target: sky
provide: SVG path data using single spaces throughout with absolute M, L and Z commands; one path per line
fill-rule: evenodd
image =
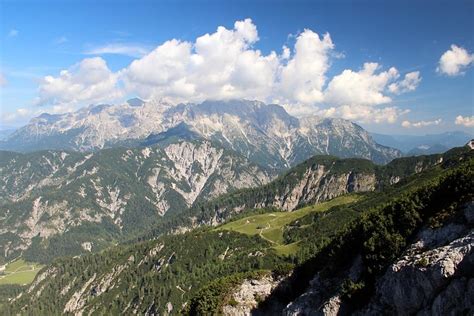
M 98 103 L 120 103 L 131 97 L 146 99 L 162 99 L 173 103 L 236 98 L 255 99 L 279 104 L 295 116 L 318 115 L 328 117 L 341 117 L 358 123 L 370 131 L 389 134 L 426 134 L 457 130 L 474 132 L 474 1 L 159 1 L 0 1 L 0 129 L 21 126 L 42 112 L 61 113 Z

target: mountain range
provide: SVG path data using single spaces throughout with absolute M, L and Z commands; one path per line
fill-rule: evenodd
M 131 99 L 126 104 L 89 106 L 72 113 L 57 115 L 42 114 L 1 141 L 0 161 L 0 265 L 0 282 L 6 267 L 22 260 L 45 265 L 30 285 L 0 286 L 0 309 L 8 314 L 142 314 L 239 315 L 262 314 L 304 315 L 311 314 L 378 314 L 388 310 L 403 314 L 457 311 L 470 311 L 472 258 L 473 142 L 441 153 L 426 155 L 429 151 L 453 146 L 467 135 L 435 135 L 427 138 L 407 139 L 406 149 L 415 144 L 432 144 L 406 153 L 378 143 L 401 145 L 403 138 L 371 134 L 350 121 L 313 116 L 302 118 L 292 117 L 279 105 L 244 100 L 208 101 L 198 104 L 172 104 Z M 453 293 L 467 293 L 460 301 Z
M 155 101 L 145 102 L 139 99 L 133 99 L 124 104 L 90 106 L 71 113 L 57 115 L 43 114 L 31 120 L 29 124 L 17 130 L 5 140 L 0 142 L 0 149 L 24 152 L 47 149 L 93 151 L 109 147 L 148 144 L 174 136 L 205 139 L 228 149 L 233 150 L 257 164 L 279 170 L 291 167 L 316 154 L 329 154 L 341 157 L 357 157 L 369 159 L 379 163 L 386 163 L 401 155 L 400 151 L 377 144 L 363 128 L 349 121 L 340 119 L 325 119 L 315 116 L 311 116 L 299 119 L 290 115 L 279 105 L 244 100 L 208 101 L 198 104 L 184 104 L 172 105 L 168 103 Z
M 462 146 L 468 142 L 473 138 L 473 135 L 465 132 L 457 131 L 452 132 L 447 132 L 439 134 L 417 135 L 386 135 L 374 133 L 370 133 L 375 141 L 383 145 L 399 149 L 407 156 L 442 153 L 454 147 Z

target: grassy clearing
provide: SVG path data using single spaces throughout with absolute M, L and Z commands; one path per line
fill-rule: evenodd
M 23 285 L 31 283 L 34 279 L 39 270 L 43 267 L 43 265 L 27 262 L 22 259 L 18 259 L 14 261 L 9 263 L 8 263 L 3 271 L 0 271 L 0 284 L 18 284 Z
M 298 248 L 298 243 L 294 243 L 287 245 L 284 244 L 283 235 L 284 227 L 294 221 L 309 214 L 316 212 L 323 212 L 335 206 L 354 202 L 360 198 L 358 195 L 345 195 L 320 204 L 308 206 L 291 212 L 274 212 L 250 216 L 231 222 L 225 224 L 216 228 L 216 230 L 226 230 L 235 231 L 249 235 L 258 235 L 272 243 L 279 254 L 286 255 L 296 252 Z
M 278 245 L 273 247 L 277 252 L 279 255 L 286 256 L 296 253 L 299 247 L 299 242 L 294 242 L 294 243 Z

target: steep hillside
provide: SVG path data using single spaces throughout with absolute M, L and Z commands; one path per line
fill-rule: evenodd
M 236 215 L 250 210 L 262 208 L 291 211 L 310 203 L 319 203 L 347 193 L 379 191 L 395 184 L 403 182 L 405 178 L 436 166 L 442 169 L 450 166 L 459 156 L 466 160 L 474 154 L 468 146 L 453 149 L 443 154 L 395 159 L 385 166 L 379 166 L 368 160 L 358 159 L 340 159 L 330 156 L 316 156 L 311 158 L 286 172 L 273 181 L 263 186 L 249 190 L 244 189 L 228 194 L 223 195 L 213 200 L 196 203 L 193 207 L 176 216 L 170 216 L 159 223 L 145 238 L 150 238 L 170 230 L 177 232 L 187 230 L 202 225 L 217 225 Z
M 450 314 L 471 314 L 474 310 L 472 298 L 473 236 L 474 162 L 472 158 L 458 167 L 435 173 L 431 172 L 421 174 L 422 179 L 414 179 L 396 191 L 375 200 L 367 199 L 364 203 L 366 210 L 349 220 L 340 213 L 337 219 L 330 221 L 339 227 L 331 236 L 323 222 L 326 216 L 312 216 L 312 221 L 301 219 L 289 225 L 290 230 L 297 230 L 299 234 L 292 234 L 300 240 L 299 247 L 313 246 L 312 255 L 303 257 L 304 262 L 298 265 L 288 277 L 249 277 L 234 283 L 224 291 L 218 292 L 200 291 L 191 299 L 191 314 L 206 312 L 232 315 L 236 313 L 284 315 L 375 315 L 386 314 L 407 315 L 416 313 L 441 315 Z M 362 205 L 357 201 L 350 209 L 357 210 Z M 341 211 L 336 209 L 329 212 L 327 216 Z M 341 228 L 340 221 L 345 221 L 346 226 Z M 221 303 L 209 305 L 208 301 Z
M 184 304 L 201 285 L 210 282 L 215 278 L 240 272 L 262 269 L 271 269 L 279 260 L 271 249 L 267 249 L 269 243 L 256 237 L 252 237 L 230 232 L 197 232 L 176 236 L 166 236 L 157 240 L 127 247 L 116 247 L 98 254 L 85 255 L 77 258 L 60 259 L 39 273 L 36 279 L 25 292 L 15 299 L 17 305 L 7 307 L 11 311 L 31 314 L 44 313 L 48 314 L 69 313 L 73 314 L 95 312 L 99 314 L 136 314 L 177 312 L 183 308 Z M 53 304 L 51 297 L 56 297 Z
M 294 274 L 289 278 L 285 299 L 282 292 L 269 296 L 269 302 L 274 299 L 278 306 L 288 306 L 281 311 L 284 315 L 305 315 L 309 312 L 325 314 L 341 313 L 346 314 L 375 315 L 387 312 L 400 315 L 417 314 L 471 314 L 474 310 L 472 302 L 472 273 L 474 269 L 472 244 L 474 184 L 473 164 L 472 160 L 460 168 L 451 172 L 437 183 L 432 181 L 430 185 L 413 192 L 409 192 L 394 202 L 377 211 L 368 213 L 354 222 L 317 255 L 296 269 Z
M 31 120 L 29 124 L 17 130 L 4 141 L 0 141 L 0 149 L 19 151 L 31 151 L 41 149 L 54 149 L 87 151 L 122 145 L 131 145 L 144 142 L 151 143 L 157 138 L 161 139 L 180 126 L 181 137 L 192 134 L 217 143 L 228 149 L 234 150 L 258 164 L 279 170 L 291 167 L 316 154 L 329 154 L 341 157 L 359 157 L 373 160 L 378 163 L 385 163 L 401 155 L 398 150 L 378 145 L 366 131 L 359 126 L 349 121 L 338 119 L 324 119 L 317 117 L 308 117 L 300 120 L 288 114 L 281 106 L 253 101 L 240 100 L 222 101 L 207 101 L 200 104 L 185 104 L 173 105 L 162 102 L 148 102 L 132 100 L 125 104 L 88 106 L 73 113 L 58 115 L 43 114 Z
M 426 225 L 442 226 L 458 218 L 460 206 L 473 199 L 473 159 L 463 151 L 454 154 L 442 164 L 401 181 L 393 187 L 387 187 L 377 194 L 367 194 L 356 202 L 334 207 L 320 214 L 311 212 L 287 225 L 286 239 L 300 242 L 302 246 L 315 245 L 309 252 L 297 252 L 293 257 L 278 256 L 271 242 L 256 235 L 250 236 L 231 231 L 206 228 L 178 235 L 167 235 L 137 244 L 117 246 L 103 252 L 58 260 L 41 271 L 28 290 L 15 298 L 6 308 L 6 313 L 77 313 L 86 312 L 109 313 L 124 312 L 144 314 L 185 313 L 213 314 L 239 307 L 242 302 L 249 302 L 264 311 L 281 312 L 289 302 L 287 314 L 299 314 L 307 297 L 316 293 L 310 289 L 305 295 L 310 280 L 318 273 L 329 287 L 324 293 L 323 302 L 341 291 L 341 300 L 349 297 L 347 305 L 359 302 L 369 304 L 374 288 L 375 280 L 382 276 L 386 268 L 404 251 L 418 231 Z M 293 262 L 299 263 L 297 269 L 287 278 Z M 345 281 L 349 271 L 355 271 L 356 278 Z M 354 262 L 359 262 L 354 269 L 347 268 Z M 327 224 L 318 226 L 327 217 Z M 310 305 L 314 311 L 320 305 Z M 350 308 L 360 309 L 366 305 Z
M 130 149 L 118 148 L 89 153 L 81 153 L 61 151 L 48 151 L 25 154 L 1 152 L 0 162 L 0 250 L 3 258 L 13 258 L 23 252 L 33 260 L 44 260 L 41 254 L 43 247 L 52 255 L 76 254 L 82 251 L 98 250 L 117 239 L 127 238 L 157 222 L 162 215 L 187 208 L 197 201 L 211 198 L 236 189 L 261 185 L 271 180 L 271 174 L 240 156 L 208 142 L 209 141 L 180 141 L 154 146 Z

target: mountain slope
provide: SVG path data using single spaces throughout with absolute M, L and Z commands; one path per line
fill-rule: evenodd
M 455 310 L 457 314 L 470 314 L 473 310 L 471 295 L 472 272 L 474 267 L 472 259 L 473 197 L 473 157 L 454 155 L 448 164 L 440 165 L 407 179 L 406 183 L 375 194 L 366 195 L 363 199 L 347 206 L 336 207 L 323 214 L 309 214 L 286 225 L 285 240 L 298 246 L 301 250 L 290 261 L 304 260 L 287 278 L 269 277 L 247 277 L 220 292 L 209 292 L 206 286 L 191 299 L 191 314 L 214 314 L 222 312 L 228 315 L 238 314 L 275 315 L 323 315 L 348 314 L 365 315 L 426 313 L 443 315 Z M 219 227 L 225 228 L 253 218 L 248 216 Z M 223 283 L 224 278 L 211 284 Z M 207 302 L 220 302 L 210 306 Z
M 199 202 L 182 213 L 170 216 L 159 223 L 145 238 L 149 238 L 170 230 L 175 231 L 185 231 L 200 225 L 217 225 L 240 213 L 244 213 L 249 210 L 263 208 L 291 211 L 311 203 L 319 203 L 347 193 L 380 191 L 394 184 L 403 183 L 404 179 L 412 175 L 417 174 L 434 166 L 440 166 L 449 165 L 454 157 L 472 157 L 472 150 L 466 146 L 453 149 L 443 154 L 416 157 L 398 158 L 386 165 L 382 166 L 377 165 L 368 160 L 352 158 L 348 159 L 341 159 L 331 156 L 315 156 L 296 166 L 266 185 L 249 190 L 241 190 L 220 196 L 210 201 Z
M 197 201 L 207 199 L 232 190 L 264 184 L 270 180 L 271 174 L 258 166 L 249 162 L 245 158 L 205 141 L 178 141 L 155 146 L 130 149 L 122 148 L 109 149 L 91 153 L 83 153 L 60 151 L 47 151 L 25 154 L 0 152 L 0 225 L 1 253 L 7 258 L 11 258 L 24 251 L 29 252 L 35 250 L 32 256 L 45 247 L 58 254 L 73 254 L 86 250 L 97 250 L 120 236 L 125 237 L 140 231 L 158 221 L 161 216 L 168 212 L 175 212 L 193 205 Z
M 299 267 L 288 281 L 286 296 L 282 293 L 273 293 L 273 298 L 278 306 L 287 306 L 279 312 L 285 315 L 305 315 L 309 312 L 325 314 L 339 313 L 361 315 L 378 315 L 386 313 L 405 315 L 416 313 L 442 315 L 447 313 L 468 314 L 473 312 L 472 300 L 469 295 L 473 290 L 466 284 L 471 282 L 474 265 L 472 258 L 472 223 L 473 179 L 473 159 L 449 171 L 443 177 L 433 178 L 417 189 L 408 191 L 392 203 L 363 215 L 351 224 L 322 251 Z
M 135 144 L 145 140 L 149 143 L 153 141 L 155 135 L 166 136 L 167 131 L 183 124 L 189 131 L 181 130 L 181 136 L 188 133 L 196 134 L 205 139 L 219 143 L 226 148 L 234 150 L 258 164 L 280 170 L 293 166 L 316 154 L 330 154 L 342 157 L 359 157 L 373 160 L 378 163 L 385 163 L 401 155 L 400 151 L 377 144 L 368 133 L 359 126 L 346 120 L 311 117 L 298 119 L 288 114 L 281 106 L 253 101 L 240 100 L 220 101 L 206 101 L 200 104 L 180 104 L 175 106 L 162 102 L 139 102 L 131 99 L 128 103 L 120 105 L 104 105 L 90 106 L 73 113 L 57 115 L 42 114 L 9 136 L 7 140 L 0 142 L 0 149 L 20 151 L 29 151 L 41 149 L 63 149 L 86 151 L 126 144 Z
M 114 247 L 101 253 L 61 259 L 44 269 L 28 289 L 6 306 L 8 313 L 36 313 L 40 311 L 50 314 L 69 312 L 74 313 L 88 312 L 107 313 L 124 312 L 143 314 L 157 314 L 202 311 L 209 314 L 218 313 L 222 305 L 238 306 L 239 300 L 232 301 L 229 294 L 241 283 L 251 290 L 260 286 L 268 287 L 272 295 L 253 298 L 258 301 L 264 300 L 270 305 L 262 305 L 261 309 L 287 305 L 272 305 L 276 301 L 283 299 L 293 303 L 305 290 L 315 273 L 326 267 L 322 275 L 331 287 L 323 294 L 328 297 L 337 292 L 344 283 L 344 274 L 338 275 L 339 271 L 348 272 L 347 265 L 362 260 L 363 279 L 355 278 L 354 282 L 364 281 L 368 285 L 373 284 L 373 277 L 379 277 L 384 270 L 402 251 L 411 235 L 425 224 L 436 223 L 443 224 L 455 216 L 459 205 L 472 198 L 472 156 L 464 150 L 453 154 L 446 161 L 408 178 L 379 195 L 370 195 L 354 204 L 344 205 L 342 210 L 350 211 L 354 208 L 358 216 L 349 218 L 339 216 L 331 221 L 336 224 L 336 235 L 306 231 L 313 223 L 304 224 L 299 229 L 308 243 L 316 243 L 319 237 L 327 236 L 327 240 L 310 255 L 312 259 L 297 268 L 291 278 L 273 283 L 269 279 L 278 280 L 289 271 L 291 258 L 276 256 L 271 244 L 262 238 L 206 228 L 178 235 L 167 235 L 141 243 Z M 348 283 L 343 287 L 346 295 L 352 295 L 356 303 L 360 297 L 358 290 L 371 288 Z M 342 209 L 329 209 L 326 214 L 336 214 Z M 260 271 L 260 269 L 273 270 L 273 273 Z M 52 303 L 51 296 L 56 298 Z

